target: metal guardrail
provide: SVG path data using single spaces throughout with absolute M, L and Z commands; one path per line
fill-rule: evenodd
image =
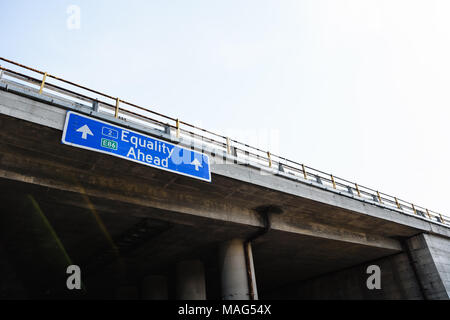
M 173 130 L 177 138 L 181 138 L 202 144 L 202 152 L 206 144 L 208 149 L 225 156 L 233 158 L 235 162 L 255 166 L 266 171 L 286 178 L 310 183 L 316 186 L 361 200 L 385 207 L 434 222 L 450 225 L 450 217 L 378 191 L 335 176 L 274 154 L 268 151 L 262 150 L 196 126 L 181 120 L 159 113 L 124 100 L 86 87 L 10 60 L 0 57 L 2 61 L 20 68 L 20 72 L 0 66 L 0 80 L 10 78 L 31 87 L 40 95 L 45 95 L 53 97 L 58 96 L 99 112 L 103 112 L 115 117 L 154 129 L 167 132 Z M 42 75 L 41 79 L 36 78 L 24 72 Z M 58 85 L 47 82 L 48 77 L 57 81 Z

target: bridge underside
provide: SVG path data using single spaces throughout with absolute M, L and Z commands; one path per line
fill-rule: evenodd
M 151 274 L 165 275 L 169 281 L 169 298 L 175 298 L 175 266 L 181 261 L 196 259 L 204 262 L 206 278 L 206 294 L 208 299 L 220 299 L 220 267 L 218 249 L 225 241 L 238 238 L 245 239 L 264 228 L 264 222 L 255 209 L 264 205 L 273 205 L 281 208 L 283 213 L 272 216 L 272 229 L 252 243 L 259 298 L 286 298 L 286 292 L 292 292 L 292 286 L 381 259 L 388 259 L 404 254 L 400 241 L 418 234 L 420 230 L 411 227 L 253 185 L 216 174 L 212 175 L 212 183 L 194 180 L 127 161 L 60 144 L 61 131 L 7 116 L 0 115 L 0 264 L 3 280 L 0 286 L 0 297 L 73 297 L 114 298 L 114 289 L 127 284 L 139 288 L 143 278 Z M 72 263 L 80 266 L 87 291 L 75 293 L 66 289 L 66 267 Z M 367 290 L 352 298 L 380 297 Z M 317 294 L 309 296 L 306 289 L 300 294 L 292 293 L 292 297 L 321 297 Z M 357 276 L 364 284 L 366 275 L 362 269 Z M 405 298 L 399 293 L 393 297 Z M 342 284 L 349 281 L 341 278 Z
M 84 272 L 83 279 L 93 295 L 98 297 L 113 298 L 114 288 L 124 284 L 139 284 L 147 274 L 166 274 L 170 278 L 177 262 L 192 259 L 201 259 L 205 264 L 207 275 L 208 297 L 220 298 L 217 249 L 221 243 L 233 238 L 245 238 L 255 232 L 255 228 L 226 222 L 197 219 L 190 221 L 177 221 L 178 213 L 105 199 L 2 179 L 0 185 L 2 191 L 1 218 L 2 250 L 13 267 L 26 291 L 37 297 L 45 295 L 47 291 L 58 296 L 67 291 L 65 285 L 65 268 L 70 264 L 78 264 Z M 274 230 L 254 242 L 253 249 L 258 287 L 261 297 L 278 286 L 348 267 L 395 253 L 393 250 L 307 236 Z M 14 278 L 12 273 L 3 276 L 9 278 Z M 160 218 L 165 215 L 171 218 Z

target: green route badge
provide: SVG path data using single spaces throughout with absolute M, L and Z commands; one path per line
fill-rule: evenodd
M 114 150 L 117 150 L 118 148 L 118 143 L 115 141 L 103 138 L 101 140 L 101 145 L 102 147 Z

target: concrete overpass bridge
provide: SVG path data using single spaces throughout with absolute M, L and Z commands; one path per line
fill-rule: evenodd
M 74 298 L 217 299 L 449 299 L 450 289 L 450 218 L 444 215 L 255 148 L 113 97 L 2 58 L 11 68 L 1 67 L 0 90 L 0 242 L 0 298 Z M 202 181 L 99 153 L 62 144 L 61 138 L 67 111 L 73 111 L 207 154 L 211 160 L 211 182 Z M 68 290 L 66 268 L 73 264 L 81 267 L 84 290 Z M 377 264 L 381 270 L 381 289 L 368 290 L 366 267 Z

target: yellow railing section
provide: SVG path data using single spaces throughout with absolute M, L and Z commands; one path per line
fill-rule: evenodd
M 133 121 L 139 124 L 162 130 L 175 130 L 177 139 L 184 138 L 197 141 L 209 146 L 215 153 L 222 152 L 224 157 L 230 157 L 237 163 L 243 163 L 262 168 L 272 173 L 292 180 L 305 181 L 319 187 L 326 188 L 332 191 L 366 201 L 395 210 L 427 219 L 437 223 L 450 224 L 450 217 L 416 205 L 400 199 L 346 180 L 274 154 L 269 151 L 256 148 L 232 139 L 193 125 L 184 121 L 154 111 L 149 108 L 145 108 L 124 100 L 86 87 L 50 74 L 1 57 L 0 60 L 17 67 L 21 68 L 19 72 L 0 66 L 0 77 L 10 77 L 15 80 L 36 86 L 36 92 L 40 95 L 44 94 L 59 95 L 74 102 L 79 101 L 85 106 L 92 107 L 97 111 L 107 112 L 115 117 Z M 35 78 L 31 75 L 23 73 L 36 73 L 42 75 L 42 79 Z M 58 81 L 59 85 L 47 82 L 49 78 Z M 104 101 L 105 97 L 108 101 Z

